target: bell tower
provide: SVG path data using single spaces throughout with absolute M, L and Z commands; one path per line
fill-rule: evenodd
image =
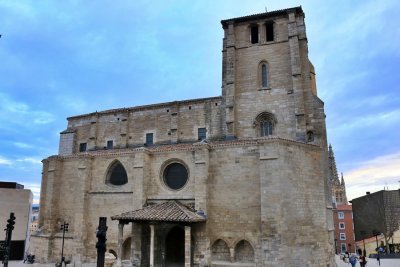
M 326 146 L 325 114 L 323 108 L 323 103 L 317 96 L 314 69 L 308 57 L 308 49 L 303 10 L 299 7 L 263 13 L 221 21 L 224 32 L 223 46 L 222 79 L 223 114 L 225 123 L 223 127 L 227 138 L 253 138 L 273 136 Z

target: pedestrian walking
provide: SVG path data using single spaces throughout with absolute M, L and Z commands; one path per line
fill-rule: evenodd
M 364 256 L 361 249 L 359 249 L 357 250 L 359 255 L 359 259 L 360 267 L 365 267 L 367 262 L 366 259 L 365 254 Z
M 352 253 L 349 257 L 349 263 L 350 263 L 352 267 L 355 267 L 357 262 L 357 257 L 353 254 Z

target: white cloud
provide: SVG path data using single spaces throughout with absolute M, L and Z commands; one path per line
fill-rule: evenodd
M 348 102 L 354 109 L 370 107 L 377 107 L 385 105 L 391 100 L 391 96 L 387 95 L 374 95 L 372 96 L 367 96 L 363 98 L 359 98 L 350 100 Z
M 45 111 L 37 110 L 33 109 L 28 105 L 23 102 L 19 101 L 15 101 L 5 94 L 0 93 L 0 119 L 4 121 L 11 121 L 17 124 L 27 126 L 32 123 L 35 124 L 47 124 L 52 122 L 55 120 L 54 116 L 50 113 Z
M 352 170 L 345 175 L 345 182 L 346 180 L 348 198 L 351 199 L 364 195 L 368 191 L 373 192 L 385 189 L 393 190 L 398 189 L 400 184 L 400 152 L 392 154 L 378 157 L 361 163 L 358 168 Z
M 69 116 L 77 115 L 73 113 L 76 113 L 81 112 L 86 109 L 90 104 L 80 97 L 77 97 L 78 93 L 74 94 L 76 95 L 69 95 L 65 94 L 56 96 L 56 102 L 60 103 L 64 108 L 70 112 L 68 115 Z M 62 88 L 64 87 L 59 87 Z
M 40 159 L 33 157 L 27 157 L 19 159 L 15 160 L 18 162 L 27 163 L 37 164 L 41 164 L 41 159 Z
M 55 120 L 53 115 L 49 113 L 41 111 L 34 112 L 34 114 L 35 117 L 33 121 L 35 124 L 47 124 L 53 122 Z
M 396 110 L 392 110 L 390 111 L 365 115 L 362 117 L 350 117 L 348 121 L 340 123 L 336 127 L 331 130 L 338 131 L 342 131 L 348 133 L 350 130 L 359 129 L 376 125 L 378 121 L 381 126 L 388 124 L 394 124 L 395 122 L 400 120 L 400 109 Z
M 0 156 L 0 165 L 12 165 L 12 162 L 8 159 L 4 158 Z
M 33 146 L 25 143 L 19 142 L 14 142 L 14 144 L 15 146 L 20 148 L 27 149 L 33 148 Z
M 352 58 L 369 57 L 376 55 L 379 52 L 384 52 L 388 47 L 386 44 L 388 39 L 392 38 L 392 34 L 387 34 L 388 31 L 392 31 L 392 29 L 388 29 L 386 24 L 389 20 L 387 18 L 387 13 L 398 5 L 397 1 L 391 1 L 389 0 L 378 4 L 376 1 L 363 2 L 363 5 L 349 6 L 348 11 L 348 16 L 345 16 L 343 20 L 339 20 L 339 22 L 330 33 L 330 38 L 332 38 L 331 34 L 337 34 L 340 38 L 340 42 L 333 42 L 334 45 L 340 45 L 342 51 L 341 56 Z M 378 41 L 374 42 L 374 49 L 366 49 L 361 52 L 359 48 L 369 43 L 364 40 L 370 41 L 372 37 L 380 37 Z
M 41 185 L 37 183 L 24 183 L 24 188 L 26 189 L 30 189 L 32 191 L 33 195 L 33 203 L 35 204 L 39 204 L 40 198 Z

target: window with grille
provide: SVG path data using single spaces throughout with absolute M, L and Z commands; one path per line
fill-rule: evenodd
M 274 129 L 276 123 L 275 116 L 272 114 L 267 112 L 263 112 L 257 116 L 255 121 L 254 124 L 258 129 L 258 135 L 261 137 L 273 135 Z
M 113 149 L 113 140 L 108 140 L 107 143 L 107 149 Z
M 146 145 L 152 145 L 153 143 L 153 133 L 147 133 L 146 136 Z
M 198 128 L 198 140 L 205 140 L 206 138 L 206 128 Z
M 272 135 L 273 127 L 273 125 L 271 121 L 263 121 L 261 122 L 260 123 L 260 128 L 261 132 L 260 135 L 263 136 L 267 136 Z

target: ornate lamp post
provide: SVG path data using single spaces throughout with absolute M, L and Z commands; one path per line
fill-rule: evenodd
M 99 224 L 98 228 L 96 232 L 96 237 L 98 238 L 98 242 L 96 243 L 97 253 L 97 267 L 104 267 L 105 256 L 106 246 L 106 232 L 108 228 L 106 225 L 107 219 L 106 217 L 100 217 L 99 220 Z
M 10 257 L 10 250 L 11 244 L 12 230 L 14 229 L 15 221 L 16 217 L 15 217 L 13 212 L 10 213 L 10 218 L 6 221 L 8 222 L 5 230 L 6 232 L 6 236 L 5 243 L 4 247 L 5 251 L 4 257 L 3 264 L 4 267 L 8 267 L 8 261 Z

